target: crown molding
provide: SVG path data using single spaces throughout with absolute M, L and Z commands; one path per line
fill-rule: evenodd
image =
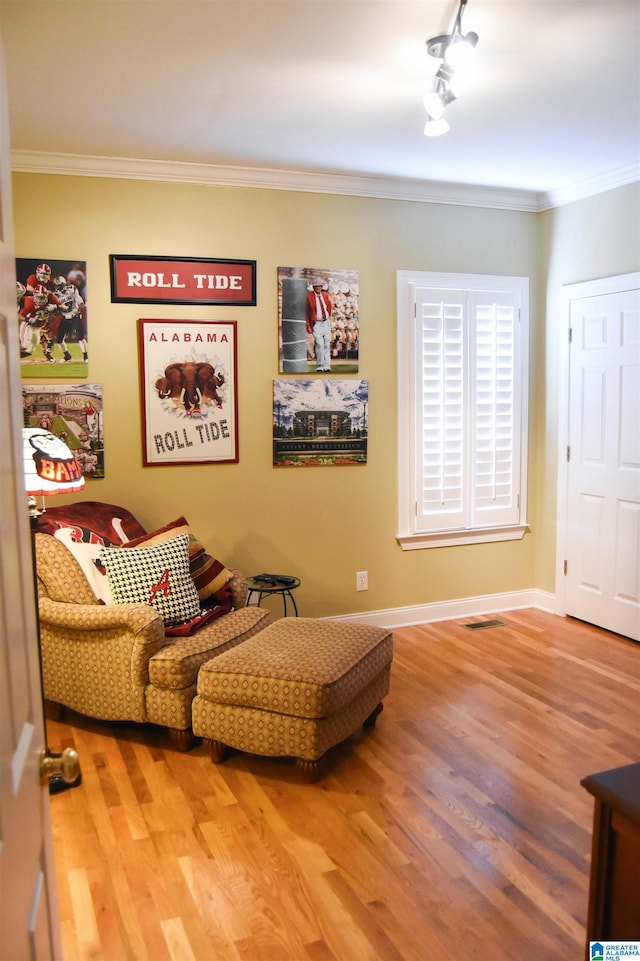
M 401 179 L 351 176 L 289 170 L 215 165 L 28 151 L 11 151 L 11 171 L 19 172 L 81 176 L 246 187 L 336 194 L 384 199 L 534 211 L 538 211 L 538 195 L 534 192 L 459 184 Z
M 11 170 L 17 172 L 199 184 L 203 185 L 234 186 L 367 197 L 381 199 L 538 212 L 586 198 L 640 180 L 640 165 L 633 164 L 548 192 L 539 192 L 463 184 L 395 178 L 353 176 L 291 170 L 218 165 L 31 151 L 11 151 Z
M 561 206 L 597 195 L 616 188 L 640 181 L 640 164 L 636 163 L 617 168 L 604 174 L 582 180 L 539 195 L 540 204 L 539 209 L 541 211 Z

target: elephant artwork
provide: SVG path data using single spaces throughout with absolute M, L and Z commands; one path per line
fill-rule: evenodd
M 202 408 L 213 403 L 219 408 L 223 407 L 223 399 L 218 391 L 226 381 L 222 372 L 216 372 L 212 364 L 205 362 L 184 362 L 169 364 L 164 371 L 164 376 L 157 379 L 154 386 L 161 400 L 169 399 L 178 408 L 184 411 L 190 417 L 201 412 Z
M 237 321 L 208 321 L 166 320 L 139 318 L 139 325 L 143 426 L 143 465 L 148 466 L 175 464 L 234 463 L 238 462 L 237 337 Z

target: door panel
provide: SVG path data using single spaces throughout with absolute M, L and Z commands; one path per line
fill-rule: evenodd
M 0 452 L 0 742 L 0 903 L 0 957 L 3 961 L 42 960 L 61 956 L 59 939 L 49 818 L 49 796 L 39 777 L 39 756 L 45 742 L 42 708 L 29 523 L 23 482 L 21 426 L 21 393 L 15 295 L 15 263 L 12 241 L 10 182 L 3 57 L 0 43 Z
M 567 481 L 566 613 L 640 641 L 640 291 L 636 288 L 576 297 L 571 302 L 571 339 L 569 381 L 569 461 Z

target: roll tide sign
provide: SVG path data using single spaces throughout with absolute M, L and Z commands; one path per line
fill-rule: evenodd
M 196 304 L 248 306 L 256 306 L 256 260 L 198 259 L 110 254 L 111 301 L 115 303 Z

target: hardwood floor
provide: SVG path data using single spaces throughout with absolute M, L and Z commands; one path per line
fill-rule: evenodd
M 579 784 L 582 776 L 639 761 L 640 649 L 637 644 L 577 622 L 530 610 L 490 616 L 505 625 L 473 631 L 463 626 L 479 617 L 396 630 L 391 690 L 375 728 L 358 732 L 333 751 L 326 778 L 307 785 L 292 761 L 237 755 L 215 767 L 199 745 L 189 754 L 176 754 L 158 729 L 95 722 L 69 713 L 65 723 L 47 722 L 51 750 L 75 746 L 81 756 L 82 785 L 50 798 L 65 960 L 330 961 L 580 961 L 584 951 L 593 808 L 593 800 Z

